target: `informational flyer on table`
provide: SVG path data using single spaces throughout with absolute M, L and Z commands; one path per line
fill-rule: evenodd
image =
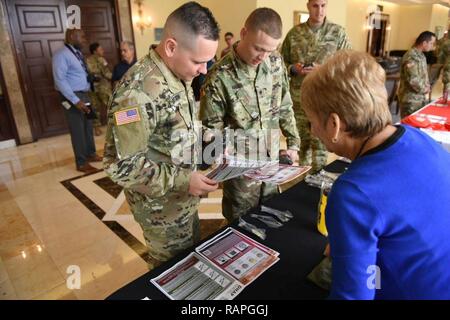
M 196 253 L 193 252 L 184 259 L 168 270 L 159 276 L 150 281 L 169 298 L 172 300 L 232 300 L 235 296 L 241 292 L 244 286 L 226 273 L 217 268 L 211 263 Z
M 159 276 L 150 281 L 172 300 L 232 300 L 248 285 L 279 260 L 279 253 L 267 247 L 232 228 L 227 228 L 223 232 L 196 248 L 196 251 Z
M 212 239 L 197 247 L 196 251 L 207 259 L 211 261 L 222 270 L 226 272 L 244 285 L 248 285 L 270 267 L 279 260 L 279 253 L 246 236 L 233 228 L 227 228 L 226 230 Z

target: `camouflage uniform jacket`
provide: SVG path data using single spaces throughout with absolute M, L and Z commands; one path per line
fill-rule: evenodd
M 223 131 L 226 127 L 234 130 L 242 129 L 245 135 L 252 136 L 260 134 L 267 134 L 266 130 L 276 130 L 278 133 L 280 128 L 287 140 L 288 149 L 299 150 L 300 140 L 296 126 L 289 89 L 287 73 L 282 58 L 278 52 L 273 53 L 259 65 L 256 70 L 242 61 L 237 55 L 235 49 L 238 44 L 237 42 L 228 54 L 211 68 L 202 89 L 200 116 L 204 127 Z M 279 144 L 279 134 L 278 141 L 270 141 L 276 145 L 266 146 L 268 152 L 273 151 L 269 156 L 274 158 L 278 157 Z
M 403 56 L 401 66 L 400 76 L 399 99 L 400 103 L 406 103 L 413 100 L 424 100 L 426 94 L 426 90 L 429 83 L 427 64 L 425 55 L 419 50 L 414 47 Z
M 330 57 L 339 50 L 348 49 L 352 49 L 346 34 L 344 28 L 336 24 L 330 22 L 326 19 L 321 27 L 314 31 L 307 22 L 297 25 L 289 31 L 283 43 L 281 52 L 289 72 L 292 66 L 298 63 L 305 64 L 323 64 Z M 292 98 L 295 102 L 300 100 L 300 88 L 305 76 L 298 75 L 291 78 L 291 90 Z
M 111 71 L 108 67 L 108 63 L 104 58 L 94 54 L 89 56 L 86 61 L 89 72 L 94 75 L 100 78 L 100 81 L 94 82 L 95 90 L 99 87 L 109 88 L 111 91 L 111 79 L 112 75 Z
M 198 198 L 188 194 L 190 175 L 196 168 L 197 154 L 195 149 L 196 129 L 194 122 L 196 115 L 193 93 L 189 83 L 183 83 L 172 73 L 154 50 L 150 50 L 149 54 L 133 66 L 120 82 L 112 97 L 108 118 L 108 126 L 105 145 L 104 162 L 105 171 L 112 180 L 125 188 L 126 196 L 136 218 L 136 213 L 149 212 L 160 213 L 160 219 L 165 221 L 178 219 L 182 212 L 186 214 L 195 209 Z
M 442 64 L 443 64 L 443 73 L 442 80 L 444 85 L 447 90 L 450 89 L 449 87 L 450 81 L 450 39 L 441 39 L 437 50 L 438 62 Z
M 435 55 L 437 59 L 437 63 L 440 64 L 444 64 L 448 55 L 448 51 L 450 43 L 447 38 L 442 38 L 436 41 L 435 51 Z

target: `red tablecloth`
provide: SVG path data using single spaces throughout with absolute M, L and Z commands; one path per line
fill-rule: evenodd
M 423 108 L 414 113 L 414 114 L 403 119 L 402 122 L 406 124 L 421 128 L 427 128 L 432 129 L 438 131 L 450 131 L 450 100 L 447 104 L 443 104 L 443 100 L 439 99 L 427 105 Z

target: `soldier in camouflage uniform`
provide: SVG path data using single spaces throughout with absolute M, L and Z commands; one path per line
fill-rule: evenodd
M 444 93 L 450 89 L 450 39 L 447 38 L 449 37 L 445 37 L 441 39 L 437 45 L 436 51 L 438 59 L 438 63 L 443 65 L 443 70 L 442 79 L 444 87 L 443 89 Z
M 340 26 L 329 22 L 326 17 L 327 0 L 309 0 L 307 6 L 310 16 L 307 22 L 298 25 L 289 31 L 283 43 L 281 52 L 291 77 L 290 86 L 291 94 L 294 105 L 294 109 L 297 125 L 301 140 L 301 145 L 299 155 L 300 163 L 305 164 L 312 165 L 314 171 L 318 170 L 326 164 L 327 158 L 327 151 L 321 142 L 315 137 L 311 135 L 309 122 L 301 106 L 300 99 L 300 89 L 304 78 L 318 66 L 322 64 L 338 50 L 347 49 L 352 49 L 344 29 Z
M 104 49 L 97 43 L 91 43 L 90 48 L 91 56 L 87 58 L 87 62 L 88 72 L 95 77 L 94 90 L 90 94 L 91 102 L 93 107 L 96 112 L 97 116 L 93 123 L 96 135 L 102 134 L 100 128 L 101 124 L 101 110 L 106 110 L 111 94 L 111 80 L 112 74 L 104 55 Z
M 218 46 L 219 31 L 217 23 L 209 10 L 194 2 L 189 2 L 177 9 L 169 16 L 164 28 L 164 35 L 160 44 L 131 68 L 119 83 L 112 97 L 108 115 L 108 126 L 105 145 L 104 168 L 109 177 L 115 182 L 124 187 L 125 194 L 135 219 L 142 227 L 150 257 L 149 268 L 167 260 L 181 251 L 193 245 L 199 238 L 199 222 L 198 211 L 199 197 L 217 189 L 217 183 L 205 177 L 196 170 L 197 157 L 196 142 L 198 133 L 196 129 L 195 120 L 198 116 L 190 83 L 199 73 L 206 74 L 206 63 L 213 58 Z
M 261 160 L 278 159 L 280 137 L 278 133 L 280 128 L 287 139 L 288 150 L 283 152 L 290 156 L 292 160 L 296 161 L 300 143 L 292 107 L 292 101 L 290 97 L 287 73 L 281 56 L 276 50 L 281 41 L 282 33 L 282 24 L 281 19 L 277 13 L 271 9 L 265 8 L 258 8 L 248 18 L 241 32 L 241 41 L 233 45 L 230 53 L 217 63 L 213 67 L 208 73 L 202 92 L 200 115 L 204 126 L 211 131 L 222 131 L 226 128 L 232 129 L 236 134 L 235 138 L 238 144 L 244 141 L 244 147 L 236 155 L 241 157 Z M 277 192 L 276 186 L 264 184 L 244 177 L 240 177 L 224 182 L 222 209 L 225 217 L 230 222 L 246 212 Z M 262 147 L 257 150 L 252 150 L 250 140 L 258 141 L 262 144 L 253 144 Z
M 401 117 L 403 118 L 413 113 L 423 107 L 427 102 L 427 95 L 431 89 L 428 74 L 428 70 L 426 60 L 424 53 L 433 50 L 436 37 L 433 32 L 425 31 L 419 35 L 413 47 L 403 56 L 401 65 L 400 76 L 400 85 L 398 95 L 401 113 Z
M 436 41 L 435 50 L 435 55 L 437 58 L 437 64 L 443 65 L 445 62 L 447 56 L 446 51 L 448 49 L 444 48 L 449 46 L 446 44 L 448 39 L 448 33 L 446 33 L 442 38 Z

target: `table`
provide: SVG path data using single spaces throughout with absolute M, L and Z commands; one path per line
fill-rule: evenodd
M 244 217 L 246 221 L 266 229 L 267 237 L 264 241 L 237 226 L 237 222 L 230 225 L 252 238 L 266 245 L 280 253 L 280 260 L 241 292 L 235 300 L 269 300 L 324 299 L 328 296 L 328 292 L 318 287 L 305 278 L 323 258 L 323 253 L 328 240 L 318 232 L 316 227 L 317 207 L 320 195 L 320 189 L 309 186 L 303 181 L 264 204 L 270 207 L 283 210 L 289 210 L 294 214 L 294 218 L 278 229 L 271 229 L 258 221 L 246 216 Z M 128 284 L 111 295 L 107 299 L 139 300 L 147 297 L 153 300 L 168 300 L 166 296 L 150 283 L 150 279 L 154 278 L 184 258 L 199 244 L 189 249 L 165 263 Z M 339 173 L 344 171 L 348 163 L 338 160 L 326 167 L 326 171 Z M 253 209 L 248 213 L 256 213 L 258 209 Z M 223 229 L 211 235 L 208 239 L 223 230 Z
M 428 104 L 421 109 L 417 111 L 410 116 L 402 120 L 403 123 L 417 127 L 419 127 L 422 131 L 426 133 L 443 146 L 446 150 L 450 152 L 450 101 L 445 105 L 443 105 L 441 99 L 437 99 Z M 416 124 L 412 123 L 408 120 L 412 116 L 418 116 L 421 120 L 426 119 L 431 122 L 431 126 L 426 127 L 420 123 Z M 445 125 L 447 122 L 447 126 Z

